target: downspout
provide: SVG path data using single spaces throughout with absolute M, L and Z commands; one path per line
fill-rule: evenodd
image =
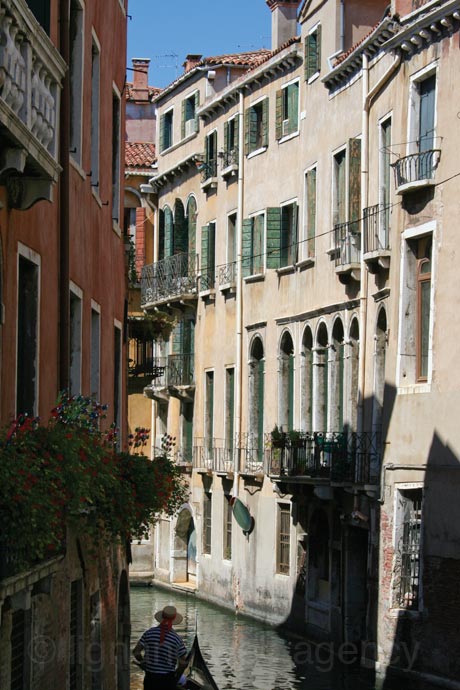
M 236 277 L 236 374 L 235 381 L 236 385 L 235 398 L 235 434 L 238 444 L 236 451 L 233 488 L 233 496 L 238 497 L 239 474 L 241 459 L 242 408 L 242 357 L 243 315 L 242 292 L 243 283 L 242 268 L 242 234 L 243 212 L 244 174 L 244 92 L 240 89 L 239 95 L 238 164 L 238 184 L 237 207 L 237 222 L 236 226 L 237 238 Z
M 67 66 L 66 72 L 64 76 L 61 94 L 59 142 L 59 157 L 62 170 L 59 182 L 59 322 L 59 390 L 68 390 L 70 382 L 69 378 L 70 360 L 70 330 L 69 326 L 70 310 L 70 295 L 69 291 L 70 269 L 70 254 L 69 250 L 70 238 L 70 225 L 69 162 L 70 140 L 70 91 L 69 68 L 70 45 L 69 30 L 69 0 L 60 0 L 60 30 L 59 34 L 60 46 L 60 52 Z

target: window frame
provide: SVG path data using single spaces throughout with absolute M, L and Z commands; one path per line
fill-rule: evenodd
M 174 144 L 174 106 L 172 106 L 163 112 L 160 116 L 159 137 L 159 152 L 162 154 L 170 149 Z M 165 145 L 165 136 L 166 130 L 168 133 L 168 145 Z
M 199 97 L 200 93 L 199 89 L 196 89 L 187 95 L 182 101 L 182 124 L 181 122 L 182 130 L 182 139 L 187 139 L 197 134 L 199 129 L 199 119 L 197 115 L 197 109 L 199 105 Z M 193 117 L 187 117 L 187 104 L 192 102 L 193 112 Z M 193 131 L 187 132 L 187 123 L 194 121 Z
M 289 577 L 291 573 L 291 511 L 289 503 L 277 502 L 276 523 L 276 575 L 279 575 Z M 283 532 L 283 516 L 288 518 L 289 525 L 287 530 Z M 287 552 L 288 559 L 284 561 L 283 547 L 285 547 L 284 551 Z
M 100 79 L 101 73 L 101 44 L 93 27 L 92 32 L 91 57 L 91 183 L 92 191 L 99 196 L 100 180 L 100 107 L 101 83 Z
M 19 297 L 20 283 L 19 279 L 20 271 L 20 259 L 27 261 L 36 267 L 37 274 L 36 278 L 37 288 L 36 321 L 35 332 L 35 378 L 34 393 L 33 416 L 37 416 L 39 407 L 40 375 L 40 343 L 41 321 L 41 276 L 42 270 L 41 259 L 41 255 L 20 242 L 18 242 L 17 261 L 17 273 L 18 279 L 16 293 L 17 304 L 19 307 Z M 19 309 L 17 309 L 16 322 L 16 343 L 15 352 L 16 356 L 15 387 L 15 409 L 18 414 L 25 410 L 18 410 L 18 371 L 19 349 Z
M 418 615 L 423 609 L 423 513 L 425 498 L 424 486 L 423 482 L 407 482 L 405 483 L 396 483 L 394 487 L 394 499 L 393 506 L 394 522 L 392 539 L 394 552 L 394 564 L 392 581 L 391 586 L 391 597 L 390 608 L 399 611 L 404 611 Z M 414 607 L 401 605 L 401 579 L 403 567 L 400 544 L 404 539 L 404 530 L 403 499 L 410 500 L 408 494 L 414 494 L 414 503 L 415 501 L 415 492 L 421 494 L 420 507 L 420 515 L 418 551 L 418 571 L 417 596 Z M 400 568 L 397 567 L 399 556 L 400 560 Z
M 251 246 L 250 244 L 251 251 L 248 257 L 243 257 L 243 263 L 245 258 L 250 261 L 250 272 L 244 279 L 248 279 L 265 275 L 266 269 L 266 214 L 266 210 L 262 210 L 249 215 L 247 220 L 251 221 Z M 255 220 L 260 217 L 264 218 L 263 219 L 262 235 L 260 245 L 262 250 L 260 254 L 254 254 L 254 242 L 255 236 L 254 232 L 255 224 Z M 255 265 L 254 258 L 259 257 L 261 261 L 260 270 L 254 271 Z
M 83 347 L 83 290 L 70 280 L 69 289 L 69 304 L 70 308 L 69 319 L 70 336 L 69 349 L 69 385 L 71 396 L 81 395 L 82 391 L 82 369 Z M 73 320 L 72 303 L 78 303 L 79 309 L 79 323 L 77 320 L 78 331 L 73 338 Z M 79 353 L 79 356 L 74 367 L 73 360 L 73 353 Z
M 277 93 L 279 100 L 276 107 L 280 109 L 277 113 L 277 137 L 278 143 L 282 143 L 298 135 L 300 130 L 300 79 L 296 78 L 283 85 Z M 297 86 L 297 113 L 290 113 L 290 90 L 293 86 Z M 288 132 L 284 132 L 285 123 L 289 123 L 287 125 Z
M 203 516 L 202 545 L 202 554 L 210 556 L 212 551 L 212 491 L 203 491 Z
M 321 72 L 321 23 L 317 22 L 313 27 L 311 27 L 307 33 L 305 40 L 304 54 L 305 66 L 305 79 L 309 85 L 318 78 Z M 316 54 L 314 59 L 315 67 L 312 71 L 310 68 L 309 60 L 310 46 L 310 40 L 314 35 L 316 38 L 315 50 Z
M 231 503 L 230 501 L 232 497 L 224 493 L 223 498 L 223 546 L 222 557 L 224 561 L 230 562 L 232 559 L 232 524 L 233 512 Z
M 113 81 L 112 86 L 112 222 L 114 231 L 121 236 L 120 219 L 121 221 L 121 191 L 122 187 L 121 180 L 121 145 L 122 143 L 121 132 L 122 112 L 121 95 L 117 86 Z
M 298 247 L 299 243 L 298 232 L 299 207 L 297 198 L 295 198 L 280 204 L 280 268 L 292 266 L 296 263 L 298 255 Z M 291 208 L 292 212 L 289 219 L 290 221 L 288 234 L 289 244 L 285 245 L 283 241 L 284 237 L 283 226 L 283 210 L 288 208 Z M 286 261 L 284 262 L 283 256 L 284 256 L 283 252 L 286 252 Z
M 418 137 L 418 133 L 420 120 L 420 105 L 421 101 L 420 94 L 420 84 L 435 76 L 435 90 L 433 119 L 434 123 L 433 128 L 433 144 L 436 139 L 437 121 L 437 104 L 439 91 L 438 68 L 438 63 L 431 63 L 410 76 L 408 113 L 407 124 L 407 148 L 406 155 L 420 152 Z
M 301 241 L 305 248 L 301 253 L 305 260 L 313 260 L 315 256 L 317 227 L 318 193 L 318 164 L 316 162 L 304 171 L 304 234 Z M 308 187 L 308 180 L 314 172 L 314 177 L 314 222 L 313 235 L 310 231 L 310 211 Z M 311 251 L 311 244 L 313 248 Z
M 70 11 L 69 23 L 69 31 L 72 32 L 72 20 L 75 19 L 75 39 L 73 43 L 70 36 L 69 75 L 70 83 L 70 139 L 69 143 L 70 149 L 70 156 L 77 168 L 82 169 L 83 145 L 83 100 L 84 82 L 85 62 L 84 57 L 85 6 L 82 0 L 70 0 L 69 13 Z
M 269 143 L 269 135 L 268 131 L 269 121 L 269 96 L 263 96 L 250 104 L 246 112 L 248 119 L 245 123 L 245 139 L 247 136 L 246 155 L 248 159 L 249 159 L 266 151 Z M 257 131 L 260 127 L 260 143 L 259 140 L 259 131 L 257 135 L 257 140 L 253 147 L 251 144 L 251 126 L 250 121 L 251 117 L 250 113 L 254 112 L 258 113 L 260 107 L 260 116 L 257 117 Z M 246 127 L 248 127 L 250 131 L 246 132 Z

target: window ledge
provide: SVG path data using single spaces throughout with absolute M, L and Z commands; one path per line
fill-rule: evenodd
M 292 265 L 289 265 L 277 268 L 276 271 L 278 275 L 283 275 L 295 273 L 296 268 L 294 264 L 290 264 Z
M 83 180 L 86 180 L 86 174 L 85 172 L 79 163 L 74 157 L 72 153 L 69 156 L 71 166 L 73 167 Z
M 339 251 L 339 250 L 336 246 L 332 247 L 327 250 L 326 249 L 326 253 L 331 259 L 336 257 Z
M 98 188 L 100 187 L 92 187 L 92 195 L 99 207 L 102 208 L 102 201 L 99 195 Z
M 311 258 L 304 259 L 296 263 L 296 268 L 300 270 L 306 269 L 311 267 L 314 266 L 315 262 L 315 258 L 313 257 L 309 257 Z
M 184 144 L 197 137 L 198 132 L 196 131 L 188 135 L 181 139 L 180 144 Z
M 211 177 L 206 179 L 202 184 L 201 182 L 201 188 L 203 191 L 209 189 L 213 189 L 217 188 L 217 185 L 218 181 L 217 177 Z
M 214 297 L 215 295 L 215 289 L 213 288 L 214 289 L 209 289 L 198 292 L 201 299 L 210 299 Z
M 234 282 L 229 282 L 219 286 L 219 289 L 221 293 L 236 289 L 236 283 Z
M 238 165 L 236 164 L 231 164 L 225 168 L 221 171 L 221 175 L 224 179 L 233 175 L 238 171 Z
M 265 276 L 264 272 L 259 274 L 255 274 L 245 277 L 244 280 L 245 283 L 251 283 L 260 282 L 265 280 Z
M 121 238 L 122 232 L 117 219 L 116 219 L 114 220 L 113 221 L 112 228 L 115 233 Z
M 247 158 L 248 160 L 254 157 L 263 153 L 267 150 L 267 148 L 269 147 L 265 146 L 250 152 L 247 156 Z
M 281 144 L 293 139 L 299 136 L 300 132 L 298 128 L 296 131 L 291 133 L 291 134 L 283 136 L 282 138 L 278 140 L 278 144 Z
M 431 393 L 431 383 L 425 382 L 423 383 L 415 383 L 417 384 L 399 386 L 397 390 L 398 395 L 407 395 L 414 394 Z
M 308 78 L 307 83 L 309 85 L 311 84 L 318 79 L 320 75 L 320 71 L 318 69 L 318 71 Z

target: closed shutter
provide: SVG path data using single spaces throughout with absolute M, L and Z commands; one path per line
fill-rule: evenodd
M 264 440 L 264 360 L 262 359 L 257 361 L 258 373 L 258 378 L 257 403 L 258 407 L 257 424 L 257 451 L 258 461 L 262 462 L 263 458 Z
M 436 76 L 432 75 L 420 83 L 419 89 L 420 99 L 419 128 L 419 151 L 424 152 L 432 149 L 434 144 L 435 99 Z
M 280 267 L 281 251 L 281 208 L 267 208 L 266 212 L 267 218 L 267 236 L 266 247 L 267 259 L 266 263 L 267 269 L 275 269 Z
M 198 132 L 199 128 L 199 118 L 197 113 L 200 103 L 200 93 L 198 90 L 195 94 L 195 132 Z
M 182 140 L 185 136 L 185 123 L 186 119 L 187 101 L 188 100 L 184 99 L 181 104 L 181 138 Z
M 308 257 L 314 256 L 315 250 L 316 219 L 316 168 L 311 170 L 307 174 L 307 227 L 308 249 Z
M 289 133 L 295 133 L 298 129 L 298 102 L 299 90 L 298 83 L 294 83 L 296 84 L 291 84 L 288 88 L 288 106 L 289 128 Z
M 283 110 L 283 90 L 281 89 L 276 92 L 276 139 L 278 140 L 282 138 L 283 134 L 282 128 L 283 116 L 284 115 Z
M 190 197 L 188 204 L 188 219 L 187 217 L 188 225 L 188 252 L 190 257 L 194 257 L 196 250 L 196 209 L 197 211 L 196 202 L 194 197 Z
M 252 219 L 243 219 L 242 228 L 242 273 L 243 277 L 251 275 L 252 269 Z
M 315 72 L 320 72 L 321 70 L 321 25 L 319 25 L 316 30 L 316 63 Z
M 183 423 L 183 452 L 186 460 L 190 462 L 192 459 L 193 433 L 193 410 L 194 408 L 193 403 L 181 403 Z
M 250 130 L 251 108 L 245 112 L 245 125 L 244 123 L 245 128 L 244 135 L 245 155 L 248 155 L 250 152 Z
M 165 258 L 172 256 L 173 246 L 173 237 L 174 231 L 173 216 L 170 208 L 166 207 L 164 210 L 165 237 L 164 243 L 165 249 Z
M 294 357 L 291 353 L 288 360 L 288 430 L 292 430 L 294 427 Z
M 257 149 L 258 145 L 258 123 L 259 119 L 258 112 L 256 108 L 251 108 L 249 112 L 250 112 L 249 130 L 249 151 L 251 152 Z
M 224 151 L 226 154 L 229 150 L 229 132 L 230 122 L 228 121 L 224 123 Z
M 253 256 L 253 261 L 252 270 L 255 275 L 263 272 L 264 264 L 265 247 L 264 246 L 264 232 L 265 218 L 264 214 L 258 214 L 253 220 L 252 248 Z
M 164 142 L 165 134 L 165 115 L 161 115 L 160 119 L 159 138 L 159 147 L 161 153 L 165 148 L 165 140 Z
M 180 320 L 176 325 L 172 333 L 172 353 L 177 355 L 183 353 L 183 347 L 182 349 L 183 341 L 183 332 L 184 322 Z
M 234 148 L 238 148 L 239 144 L 239 121 L 240 119 L 238 114 L 233 120 L 234 124 L 234 139 L 233 144 Z
M 207 276 L 208 260 L 208 242 L 209 226 L 207 225 L 202 227 L 201 232 L 201 261 L 200 268 L 202 276 Z
M 268 133 L 269 111 L 269 102 L 268 98 L 265 98 L 262 103 L 262 146 L 267 147 L 269 140 Z
M 175 205 L 174 230 L 174 245 L 173 252 L 174 254 L 181 253 L 186 253 L 188 248 L 187 228 L 185 218 L 184 208 L 181 200 L 176 198 Z
M 361 139 L 354 138 L 349 140 L 349 208 L 348 221 L 353 222 L 358 221 L 361 215 Z M 359 224 L 357 223 L 350 230 L 355 233 L 359 231 Z
M 165 257 L 165 215 L 164 210 L 159 210 L 158 233 L 158 255 L 159 261 Z
M 291 248 L 290 255 L 291 263 L 295 263 L 297 259 L 297 253 L 298 231 L 298 206 L 295 201 L 292 205 L 292 220 L 291 243 Z

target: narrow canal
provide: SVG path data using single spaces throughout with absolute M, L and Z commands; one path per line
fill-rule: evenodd
M 220 690 L 373 690 L 374 684 L 368 674 L 358 668 L 335 666 L 328 645 L 315 646 L 307 642 L 288 638 L 273 628 L 204 602 L 192 594 L 185 594 L 152 587 L 131 587 L 132 647 L 143 632 L 154 624 L 154 613 L 169 604 L 174 604 L 185 618 L 176 629 L 183 638 L 188 648 L 192 643 L 196 626 L 202 651 Z M 131 690 L 141 690 L 143 674 L 135 665 L 131 665 Z

